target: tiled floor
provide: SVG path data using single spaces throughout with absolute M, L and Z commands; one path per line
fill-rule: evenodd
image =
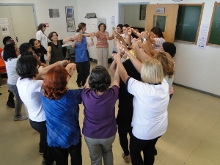
M 169 109 L 169 124 L 167 132 L 159 139 L 157 145 L 158 155 L 156 156 L 155 165 L 220 165 L 220 160 L 219 156 L 220 150 L 220 99 L 218 98 L 196 92 L 191 90 L 176 86 L 174 86 L 175 93 L 170 102 Z M 6 107 L 6 103 L 8 95 L 7 88 L 8 87 L 4 86 L 0 88 L 1 95 L 0 96 L 0 165 L 41 165 L 42 156 L 38 154 L 38 150 L 39 134 L 34 130 L 31 127 L 28 120 L 24 121 L 13 121 L 14 110 L 10 108 Z M 126 164 L 121 157 L 122 151 L 119 144 L 118 134 L 113 144 L 114 162 L 115 165 L 124 165 Z M 82 138 L 82 145 L 83 165 L 90 165 L 90 160 L 88 150 L 83 137 Z M 75 88 L 77 87 L 75 82 L 76 78 L 74 75 L 69 82 L 69 88 Z M 80 115 L 79 119 L 82 128 L 83 116 L 83 107 L 81 104 L 80 109 Z M 2 79 L 0 83 L 4 84 L 6 83 L 6 79 Z M 24 108 L 22 111 L 25 116 Z M 96 64 L 92 63 L 92 67 Z

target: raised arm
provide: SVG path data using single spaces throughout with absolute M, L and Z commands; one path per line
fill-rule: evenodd
M 139 47 L 140 43 L 141 45 L 140 40 L 135 40 L 137 41 L 133 42 L 133 48 L 137 59 L 142 63 L 143 62 L 143 58 Z
M 94 32 L 93 34 L 92 32 L 90 35 L 91 42 L 87 44 L 87 47 L 93 46 L 94 45 L 94 41 L 93 40 L 95 36 Z
M 123 49 L 120 49 L 121 46 L 119 42 L 117 42 L 117 48 L 118 52 L 119 52 L 128 56 L 129 56 L 130 59 L 137 71 L 140 73 L 142 65 L 142 63 L 131 54 L 127 48 L 128 47 L 123 46 Z
M 63 44 L 67 43 L 65 42 L 73 41 L 75 37 L 74 34 L 73 36 L 67 37 L 63 39 Z
M 117 71 L 119 75 L 124 83 L 126 84 L 126 82 L 129 77 L 121 61 L 121 58 L 120 53 L 118 53 L 114 55 L 114 60 L 117 64 L 117 66 L 116 73 Z M 120 82 L 120 79 L 119 80 Z
M 116 71 L 115 69 L 114 77 L 112 85 L 115 85 L 119 87 L 120 81 L 119 71 L 117 65 L 116 67 Z
M 41 79 L 41 76 L 45 75 L 47 72 L 47 71 L 56 66 L 62 65 L 60 66 L 65 66 L 69 63 L 68 62 L 67 60 L 62 60 L 64 61 L 59 61 L 53 64 L 47 66 L 41 69 L 35 78 L 36 79 Z
M 141 33 L 140 33 L 132 28 L 131 27 L 132 33 L 134 33 L 139 39 L 141 37 Z
M 111 40 L 115 38 L 111 36 L 112 37 L 109 37 L 109 33 L 108 32 L 104 32 L 106 33 L 105 36 L 107 40 Z
M 51 46 L 48 46 L 47 49 L 47 60 L 50 60 L 51 58 Z
M 72 63 L 71 63 L 69 64 L 64 68 L 67 70 L 67 71 L 69 75 L 67 79 L 69 81 L 73 74 L 76 68 L 76 64 Z

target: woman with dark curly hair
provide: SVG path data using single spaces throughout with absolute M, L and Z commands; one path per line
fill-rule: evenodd
M 113 165 L 113 161 L 112 144 L 115 138 L 116 130 L 117 130 L 116 126 L 115 111 L 115 103 L 118 98 L 119 88 L 119 80 L 120 82 L 118 71 L 114 69 L 115 67 L 115 62 L 113 62 L 110 67 L 111 70 L 114 75 L 113 86 L 109 88 L 111 83 L 111 79 L 109 74 L 105 67 L 101 66 L 96 66 L 93 70 L 92 68 L 91 74 L 87 80 L 86 86 L 82 93 L 82 98 L 84 106 L 84 122 L 82 131 L 84 135 L 90 154 L 91 164 L 94 165 L 102 164 L 102 157 L 103 157 L 105 165 Z
M 68 81 L 72 75 L 76 67 L 77 66 L 72 63 L 66 66 L 69 67 L 65 69 L 62 67 L 56 66 L 49 70 L 45 76 L 43 85 L 44 89 L 44 94 L 42 98 L 42 104 L 45 111 L 46 117 L 47 138 L 47 142 L 50 147 L 57 165 L 68 165 L 68 156 L 70 153 L 71 159 L 71 165 L 82 165 L 81 144 L 81 136 L 79 123 L 78 119 L 79 115 L 79 105 L 82 101 L 81 96 L 82 89 L 72 90 L 68 89 L 67 86 Z

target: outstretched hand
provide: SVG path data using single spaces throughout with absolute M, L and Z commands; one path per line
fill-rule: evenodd
M 76 68 L 76 64 L 74 63 L 69 63 L 65 68 L 70 75 L 73 75 L 73 73 Z
M 66 67 L 70 62 L 67 60 L 62 60 L 64 61 L 60 61 L 61 66 Z

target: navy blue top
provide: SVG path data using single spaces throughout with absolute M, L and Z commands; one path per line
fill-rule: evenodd
M 47 137 L 48 146 L 53 147 L 69 148 L 71 145 L 76 145 L 80 142 L 81 136 L 79 123 L 78 119 L 79 113 L 79 105 L 82 101 L 81 97 L 82 89 L 77 89 L 79 90 L 68 90 L 59 100 L 53 99 L 55 100 L 50 100 L 50 99 L 44 96 L 42 96 L 42 105 L 45 112 L 46 117 Z

